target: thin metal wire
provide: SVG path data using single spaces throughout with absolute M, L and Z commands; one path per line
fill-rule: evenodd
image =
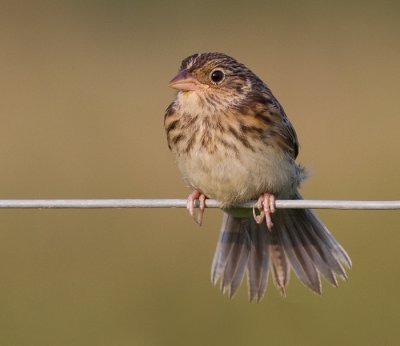
M 178 208 L 182 208 L 186 207 L 186 200 L 182 199 L 11 199 L 7 200 L 0 200 L 0 209 L 29 209 L 52 208 L 62 209 L 117 208 L 168 208 L 173 207 Z M 349 200 L 276 200 L 276 208 L 302 208 L 325 209 L 347 209 L 370 210 L 374 209 L 379 210 L 391 210 L 400 209 L 400 200 L 383 201 Z M 206 202 L 206 208 L 219 208 L 219 201 L 208 199 Z M 237 207 L 248 208 L 253 208 L 257 201 L 250 201 L 237 205 Z M 198 207 L 199 201 L 194 204 Z

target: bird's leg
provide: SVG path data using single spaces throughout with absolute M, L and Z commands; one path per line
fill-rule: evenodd
M 207 197 L 202 193 L 196 190 L 195 190 L 188 196 L 187 203 L 187 209 L 197 224 L 202 225 L 202 221 L 205 207 L 205 201 Z M 198 199 L 200 203 L 199 208 L 195 208 L 195 200 L 197 200 Z
M 256 215 L 253 207 L 253 214 L 255 221 L 259 224 L 260 224 L 264 221 L 264 217 L 265 219 L 267 227 L 271 232 L 273 225 L 271 217 L 271 214 L 275 212 L 275 196 L 271 194 L 267 193 L 265 193 L 260 195 L 257 201 L 257 207 L 259 211 L 259 215 Z

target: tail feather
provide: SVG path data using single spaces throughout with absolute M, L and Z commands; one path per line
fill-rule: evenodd
M 238 237 L 229 254 L 228 260 L 224 269 L 221 288 L 224 293 L 227 292 L 230 298 L 234 295 L 238 287 L 240 286 L 246 267 L 248 261 L 249 251 L 247 247 L 248 241 L 244 240 L 247 236 L 246 232 L 240 232 Z
M 269 270 L 270 266 L 269 248 L 270 244 L 268 242 L 268 238 L 265 238 L 265 245 L 260 247 L 264 250 L 264 254 L 262 258 L 261 267 L 262 272 L 261 272 L 259 285 L 258 286 L 258 291 L 256 295 L 250 295 L 249 298 L 251 302 L 255 297 L 257 301 L 260 301 L 264 296 L 268 281 Z
M 235 219 L 224 213 L 223 222 L 221 228 L 220 236 L 214 258 L 212 266 L 211 281 L 215 285 L 223 273 L 230 254 L 232 248 L 235 244 L 241 230 L 239 222 Z
M 305 210 L 311 215 L 310 218 L 313 222 L 314 231 L 318 234 L 325 237 L 330 240 L 331 247 L 335 256 L 336 256 L 338 260 L 344 264 L 349 268 L 353 267 L 352 266 L 352 262 L 350 258 L 346 252 L 343 248 L 334 238 L 329 231 L 316 216 L 311 210 Z M 317 232 L 318 228 L 322 228 L 326 231 L 324 232 Z
M 342 264 L 350 268 L 351 260 L 345 251 L 333 237 L 311 210 L 303 209 L 282 209 L 273 214 L 274 227 L 270 232 L 264 223 L 258 224 L 251 218 L 235 217 L 225 212 L 219 240 L 213 262 L 211 276 L 213 284 L 221 280 L 221 290 L 230 296 L 234 295 L 241 283 L 246 271 L 249 291 L 249 301 L 260 301 L 265 293 L 270 268 L 275 285 L 285 296 L 285 287 L 289 279 L 290 269 L 291 267 L 302 283 L 317 293 L 321 293 L 320 275 L 324 276 L 333 286 L 338 286 L 336 275 L 345 279 L 347 278 L 345 270 Z
M 292 224 L 291 219 L 287 219 L 288 225 L 283 224 L 283 228 L 279 235 L 287 256 L 294 271 L 298 277 L 305 285 L 309 287 L 315 292 L 319 294 L 321 293 L 321 284 L 319 274 L 312 258 L 307 250 L 307 245 L 303 243 L 298 235 L 298 231 L 296 225 Z M 293 228 L 293 232 L 289 231 Z
M 249 298 L 250 301 L 256 299 L 257 301 L 261 300 L 264 294 L 267 282 L 269 269 L 269 258 L 268 254 L 269 248 L 268 240 L 265 232 L 260 232 L 257 227 L 253 227 L 258 224 L 250 222 L 250 219 L 247 219 L 249 223 L 250 235 L 249 239 L 250 245 L 250 255 L 247 267 L 248 276 Z M 254 239 L 254 241 L 250 240 Z
M 304 221 L 309 221 L 308 228 L 307 228 L 310 241 L 314 246 L 315 250 L 319 252 L 324 260 L 335 274 L 339 275 L 342 279 L 347 279 L 346 273 L 341 263 L 346 264 L 348 268 L 351 268 L 351 260 L 345 251 L 333 237 L 327 229 L 310 210 L 305 210 L 307 217 Z
M 337 286 L 338 284 L 336 277 L 332 269 L 331 270 L 331 265 L 324 260 L 324 255 L 318 250 L 316 246 L 305 245 L 305 248 L 312 260 L 320 274 L 322 274 L 333 286 Z M 311 237 L 311 236 L 308 232 L 304 232 L 301 228 L 298 231 L 298 235 L 301 239 L 301 242 L 304 244 L 316 243 Z M 335 259 L 334 264 L 336 267 L 337 263 Z M 330 253 L 327 254 L 330 255 Z
M 272 274 L 274 281 L 275 286 L 278 288 L 282 296 L 286 296 L 285 289 L 286 284 L 289 280 L 290 274 L 290 269 L 284 249 L 283 245 L 279 238 L 278 232 L 270 232 L 266 227 L 265 223 L 259 224 L 260 232 L 267 232 L 267 237 L 271 238 L 269 249 L 269 254 L 271 262 Z
M 241 252 L 241 256 L 238 260 L 237 266 L 232 280 L 229 284 L 229 278 L 224 278 L 228 288 L 227 290 L 229 297 L 231 297 L 235 294 L 241 283 L 247 266 L 249 253 L 248 250 L 243 248 Z

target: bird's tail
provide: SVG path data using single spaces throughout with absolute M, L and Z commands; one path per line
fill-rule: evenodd
M 240 285 L 245 272 L 247 272 L 249 296 L 250 301 L 254 300 L 258 301 L 263 298 L 266 289 L 270 268 L 275 284 L 282 294 L 285 295 L 285 287 L 289 279 L 290 268 L 291 267 L 302 283 L 317 293 L 321 294 L 321 286 L 320 275 L 322 274 L 332 285 L 337 286 L 336 276 L 346 279 L 346 274 L 342 264 L 351 267 L 351 261 L 346 252 L 312 211 L 308 209 L 279 209 L 272 216 L 274 226 L 270 232 L 265 223 L 257 224 L 253 218 L 245 217 L 235 217 L 225 212 L 219 240 L 212 265 L 211 278 L 213 285 L 220 281 L 222 292 L 232 297 Z

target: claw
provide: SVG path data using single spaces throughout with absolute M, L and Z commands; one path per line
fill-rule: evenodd
M 187 203 L 187 209 L 197 224 L 201 225 L 202 223 L 204 213 L 206 196 L 200 192 L 196 190 L 195 190 L 188 196 Z M 198 198 L 199 202 L 199 208 L 195 208 L 195 202 Z
M 253 208 L 253 216 L 255 220 L 258 224 L 260 224 L 264 221 L 264 217 L 265 219 L 267 227 L 271 232 L 273 225 L 271 217 L 271 214 L 275 212 L 276 208 L 275 207 L 275 196 L 271 194 L 267 193 L 263 193 L 265 194 L 261 194 L 257 201 L 257 208 L 259 211 L 259 215 L 256 215 L 255 210 L 255 208 Z

